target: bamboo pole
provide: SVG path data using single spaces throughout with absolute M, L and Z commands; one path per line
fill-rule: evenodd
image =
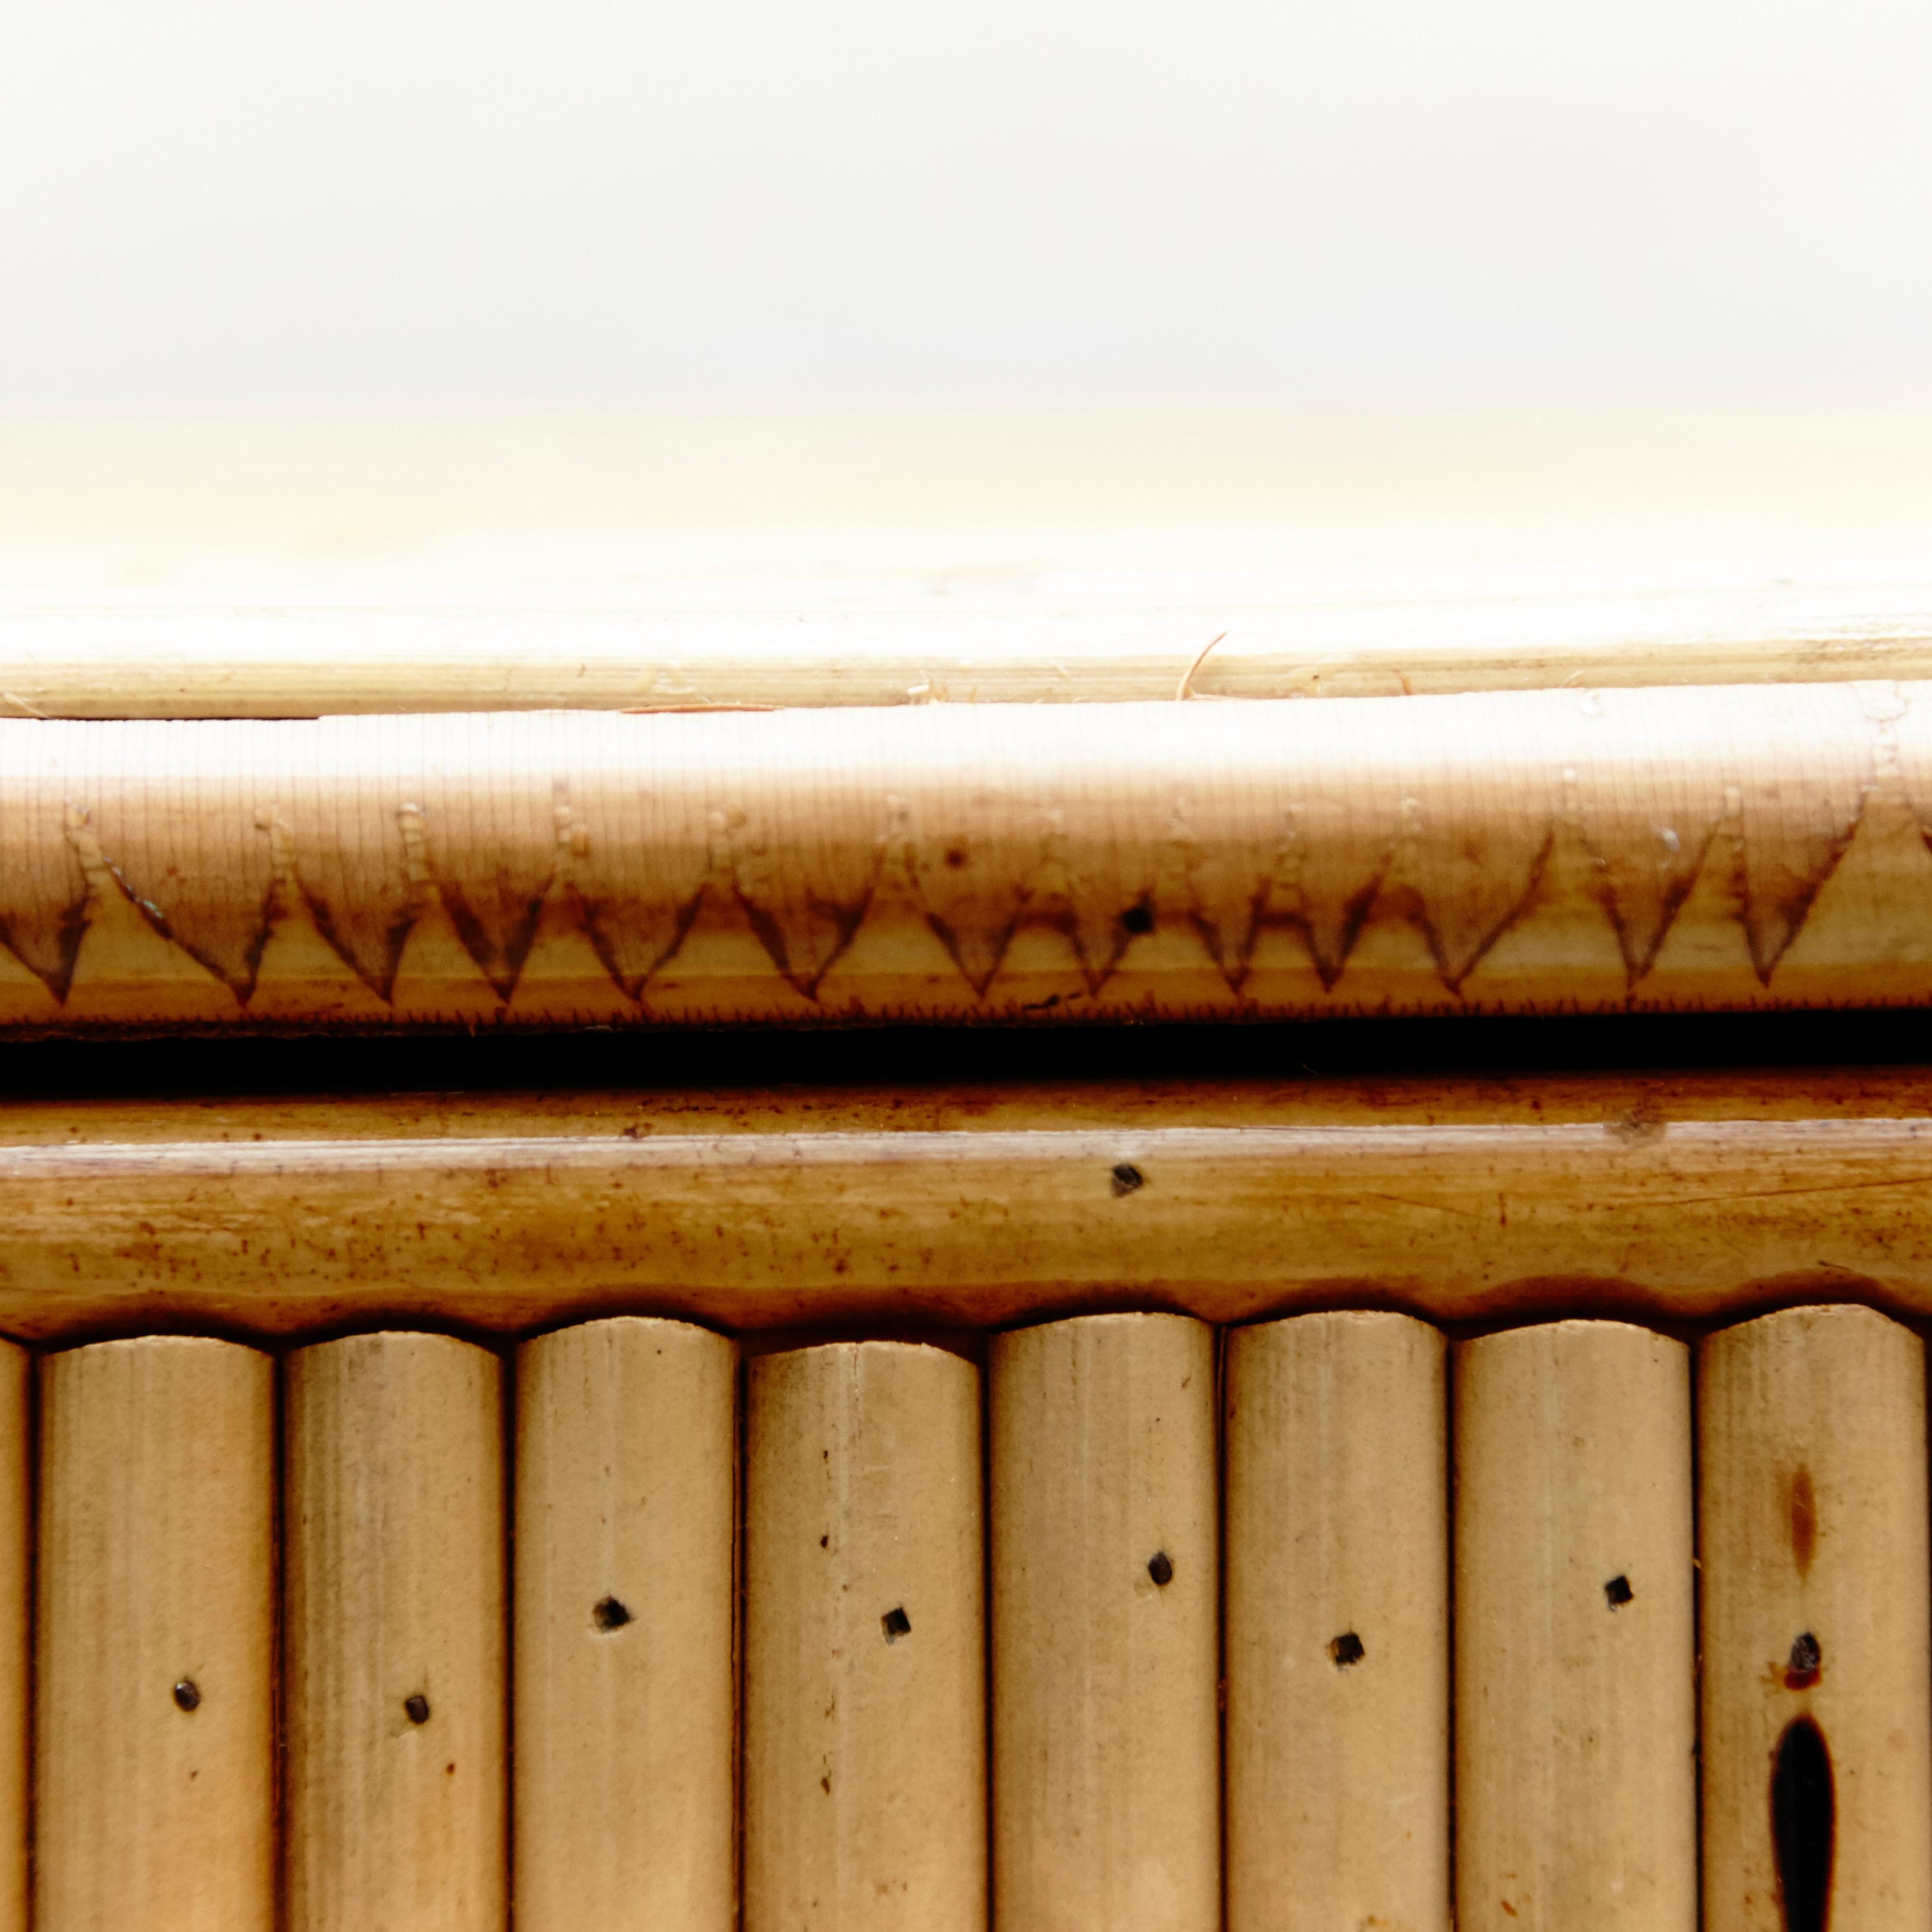
M 1455 1664 L 1457 1928 L 1463 1932 L 1564 1932 L 1580 1924 L 1639 1932 L 1692 1932 L 1698 1922 L 1689 1351 L 1682 1343 L 1620 1323 L 1568 1321 L 1496 1334 L 1459 1346 L 1456 1356 Z
M 284 1700 L 287 1732 L 284 1913 L 291 1932 L 501 1932 L 507 1913 L 506 1646 L 501 1391 L 498 1360 L 483 1348 L 439 1335 L 376 1332 L 301 1348 L 288 1359 Z
M 32 1031 L 140 1028 L 1183 1016 L 1906 1004 L 1932 999 L 1932 686 L 1909 683 L 1505 692 L 1318 706 L 964 706 L 650 718 L 557 714 L 164 724 L 0 722 L 0 1026 Z
M 30 1639 L 34 1532 L 31 1478 L 31 1358 L 26 1351 L 10 1342 L 0 1342 L 0 1932 L 28 1932 L 30 1910 L 30 1709 L 33 1668 Z
M 1700 1346 L 1699 1381 L 1702 1601 L 1704 1923 L 1711 1932 L 1820 1932 L 1828 1924 L 1892 1932 L 1932 1925 L 1932 1682 L 1928 1682 L 1928 1494 L 1924 1348 L 1913 1333 L 1864 1308 L 1843 1306 L 1788 1310 L 1718 1333 Z
M 982 596 L 965 609 L 930 589 L 935 572 L 908 570 L 884 608 L 814 583 L 768 613 L 698 604 L 712 584 L 668 585 L 650 602 L 582 609 L 562 596 L 446 596 L 403 610 L 373 586 L 365 601 L 282 597 L 279 609 L 209 596 L 183 610 L 173 599 L 0 608 L 0 700 L 8 715 L 64 718 L 264 718 L 449 712 L 879 706 L 939 703 L 1064 703 L 1433 695 L 1483 691 L 1932 677 L 1932 586 L 1919 580 L 1685 588 L 1549 584 L 1526 574 L 1501 590 L 1441 583 L 1401 597 L 1351 586 L 1310 592 L 1304 573 L 1269 571 L 1258 592 L 1249 560 L 1230 558 L 1148 572 L 1111 559 L 1088 597 Z M 774 574 L 768 554 L 735 560 L 740 586 Z
M 1220 1322 L 1366 1303 L 1449 1320 L 1520 1319 L 1554 1310 L 1697 1320 L 1848 1294 L 1901 1313 L 1932 1312 L 1932 1089 L 1920 1073 L 1875 1071 L 1662 1079 L 1180 1083 L 857 1094 L 605 1096 L 171 1106 L 71 1103 L 0 1108 L 0 1327 L 36 1339 L 152 1316 L 297 1335 L 358 1317 L 459 1322 L 512 1334 L 592 1314 L 648 1310 L 748 1330 L 813 1322 L 922 1318 L 988 1328 L 1044 1313 L 1159 1303 Z
M 747 1416 L 743 1920 L 748 1932 L 983 1932 L 986 1922 L 986 1780 L 979 1376 L 971 1362 L 929 1346 L 838 1342 L 759 1358 L 751 1363 Z
M 1216 1688 L 1218 1586 L 1214 1336 L 1203 1324 L 1166 1313 L 1082 1317 L 999 1335 L 992 1348 L 991 1456 L 994 1900 L 995 1923 L 1052 1932 L 1105 1925 L 1112 1932 L 1214 1932 L 1221 1924 L 1220 1764 Z
M 518 1352 L 516 1455 L 514 1921 L 524 1932 L 728 1932 L 734 1918 L 736 1352 L 728 1340 L 683 1323 L 622 1318 L 578 1324 L 526 1342 Z
M 34 1917 L 40 1932 L 161 1932 L 208 1927 L 267 1932 L 276 1924 L 274 1830 L 274 1370 L 271 1358 L 225 1341 L 152 1336 L 84 1346 L 49 1358 L 42 1375 Z
M 1361 1312 L 1312 1315 L 1232 1331 L 1226 1352 L 1225 1618 L 1226 1874 L 1228 1932 L 1322 1932 L 1367 1924 L 1447 1932 L 1450 1924 L 1449 1589 L 1445 1358 L 1439 1333 L 1401 1315 Z

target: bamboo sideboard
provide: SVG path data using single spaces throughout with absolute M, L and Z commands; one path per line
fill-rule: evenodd
M 43 1095 L 0 1098 L 0 1932 L 1932 1932 L 1932 1592 L 1924 1334 L 1932 1319 L 1932 1072 L 1778 1067 L 1795 1010 L 1870 1007 L 1908 1058 L 1932 976 L 1932 566 L 1894 530 L 1862 564 L 1607 566 L 1567 589 L 1533 558 L 1472 576 L 1436 503 L 1430 584 L 1352 554 L 1342 524 L 1215 538 L 1192 564 L 1156 532 L 1030 562 L 1014 536 L 976 572 L 902 532 L 841 552 L 607 544 L 539 514 L 507 563 L 478 529 L 394 571 L 376 539 L 310 527 L 197 578 L 172 546 L 70 541 L 80 488 L 49 443 L 40 490 L 0 490 L 0 1042 Z M 1539 1040 L 1589 1014 L 1600 1071 L 1148 1077 L 1140 1022 L 1256 1022 L 1256 1068 L 1297 1064 L 1299 1023 L 1456 1030 L 1478 1066 L 1503 1014 Z M 1646 1015 L 1728 1013 L 1764 1046 L 1760 1071 L 1628 1070 Z M 608 1085 L 488 1091 L 491 1033 L 608 1041 Z M 365 1091 L 271 1095 L 268 1035 L 362 1035 Z M 907 1022 L 1025 1029 L 1028 1077 L 934 1073 Z M 80 1054 L 185 1071 L 165 1098 L 78 1097 Z M 671 1048 L 727 1025 L 771 1061 L 754 1085 Z M 837 1078 L 800 1083 L 781 1043 L 806 1028 Z M 1109 1078 L 1069 1077 L 1070 1040 L 1118 1046 Z M 456 1090 L 410 1091 L 440 1034 Z

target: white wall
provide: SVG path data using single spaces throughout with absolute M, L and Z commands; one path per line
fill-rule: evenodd
M 1932 386 L 1932 6 L 1925 0 L 16 0 L 0 30 L 0 410 L 676 398 L 1264 394 L 1288 400 L 1834 391 Z

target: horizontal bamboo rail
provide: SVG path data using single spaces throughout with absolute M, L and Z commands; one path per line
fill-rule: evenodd
M 820 587 L 774 610 L 572 604 L 500 594 L 399 610 L 391 602 L 125 605 L 0 608 L 0 716 L 64 718 L 278 718 L 340 715 L 550 710 L 656 710 L 924 704 L 1418 695 L 1509 689 L 1932 678 L 1932 582 L 1761 584 L 1726 588 L 1437 590 L 1405 596 L 1298 592 L 1276 571 L 1259 586 L 1225 565 L 1148 586 L 1091 589 L 1070 609 L 1064 596 L 949 600 L 945 586 L 854 605 Z
M 388 1320 L 512 1333 L 621 1310 L 686 1315 L 745 1331 L 811 1324 L 1003 1325 L 1049 1312 L 1163 1306 L 1226 1323 L 1310 1308 L 1380 1305 L 1460 1323 L 1517 1320 L 1552 1311 L 1694 1322 L 1803 1300 L 1861 1300 L 1905 1315 L 1932 1315 L 1932 1076 L 1892 1073 L 1619 1080 L 962 1090 L 890 1102 L 848 1094 L 209 1105 L 17 1104 L 0 1113 L 0 1330 L 29 1339 L 167 1328 L 289 1335 Z
M 1298 706 L 960 706 L 650 718 L 550 713 L 267 722 L 0 723 L 0 1025 L 20 1030 L 1194 1017 L 1921 1004 L 1932 997 L 1932 684 L 1872 684 L 1523 692 Z

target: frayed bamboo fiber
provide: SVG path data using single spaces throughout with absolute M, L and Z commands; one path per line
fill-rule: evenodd
M 1932 1084 L 1922 1073 L 1870 1071 L 1706 1078 L 1190 1083 L 770 1094 L 639 1094 L 179 1105 L 54 1102 L 0 1107 L 0 1328 L 34 1340 L 152 1317 L 289 1334 L 357 1321 L 430 1318 L 513 1333 L 600 1312 L 682 1313 L 736 1329 L 821 1321 L 927 1318 L 978 1326 L 1154 1300 L 1222 1322 L 1364 1302 L 1453 1320 L 1513 1318 L 1576 1307 L 1640 1318 L 1701 1318 L 1850 1295 L 1904 1314 L 1932 1311 Z
M 1932 996 L 1932 685 L 1861 684 L 1522 692 L 1305 704 L 953 706 L 694 716 L 537 714 L 214 723 L 0 722 L 0 1025 L 18 1030 L 1202 1016 L 1913 1003 Z

